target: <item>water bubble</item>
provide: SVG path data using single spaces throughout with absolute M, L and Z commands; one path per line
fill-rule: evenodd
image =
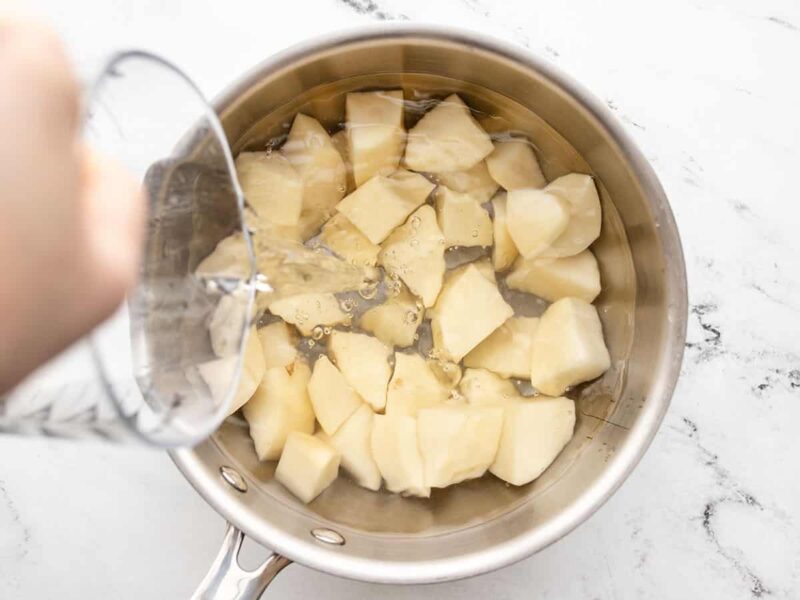
M 330 335 L 332 331 L 331 327 L 324 327 L 323 332 L 326 335 Z
M 413 337 L 414 340 L 417 341 L 418 341 L 420 336 L 419 335 L 418 333 L 415 333 Z
M 347 188 L 345 184 L 341 184 L 337 186 L 337 191 L 340 193 L 345 193 L 347 189 Z
M 310 339 L 306 341 L 309 348 L 313 348 L 316 344 L 315 340 L 314 339 Z
M 413 247 L 417 247 L 419 244 L 419 240 L 416 238 L 412 238 L 410 241 L 410 245 Z
M 377 284 L 368 284 L 363 286 L 358 290 L 358 294 L 363 298 L 367 300 L 373 299 L 376 295 L 378 290 Z
M 352 298 L 346 298 L 340 302 L 340 306 L 343 311 L 347 313 L 352 312 L 357 304 L 356 300 Z
M 414 323 L 416 322 L 418 317 L 418 313 L 417 312 L 413 310 L 409 310 L 405 315 L 404 319 L 404 323 L 409 325 Z
M 312 335 L 313 340 L 319 340 L 323 337 L 324 333 L 324 331 L 323 327 L 319 326 L 315 326 L 312 330 L 311 337 Z
M 477 238 L 479 233 L 477 229 L 473 229 L 471 232 L 471 235 L 473 238 Z
M 411 219 L 411 222 L 412 228 L 417 229 L 420 227 L 421 223 L 421 219 L 418 215 L 414 215 Z

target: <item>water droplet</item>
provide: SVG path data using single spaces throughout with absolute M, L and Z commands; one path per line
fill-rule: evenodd
M 309 348 L 313 348 L 316 344 L 315 340 L 314 339 L 310 339 L 306 341 Z
M 420 227 L 421 223 L 421 219 L 418 215 L 414 215 L 411 219 L 411 222 L 412 228 L 417 229 Z
M 324 333 L 324 328 L 318 325 L 313 328 L 311 335 L 314 341 L 315 340 L 319 340 L 323 337 Z
M 359 295 L 363 298 L 367 300 L 373 299 L 376 295 L 378 289 L 376 284 L 368 284 L 361 287 L 358 291 Z
M 330 335 L 332 331 L 331 327 L 324 327 L 323 331 L 325 335 Z
M 418 313 L 417 312 L 413 310 L 409 310 L 405 315 L 404 319 L 404 323 L 409 325 L 414 323 L 416 322 L 418 317 Z
M 352 312 L 355 307 L 357 303 L 354 298 L 346 298 L 341 301 L 340 305 L 341 309 L 345 312 Z

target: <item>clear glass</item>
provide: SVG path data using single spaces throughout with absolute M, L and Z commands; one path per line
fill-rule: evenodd
M 238 383 L 255 290 L 255 261 L 249 232 L 244 225 L 244 200 L 236 178 L 230 149 L 216 115 L 194 84 L 178 69 L 157 56 L 135 50 L 113 56 L 90 91 L 84 133 L 89 144 L 124 165 L 141 180 L 147 202 L 147 226 L 138 284 L 111 318 L 56 359 L 45 365 L 0 401 L 0 431 L 69 436 L 91 436 L 114 440 L 136 439 L 158 446 L 192 445 L 211 434 L 225 418 Z M 204 277 L 196 274 L 197 266 L 225 237 L 242 236 L 237 268 L 204 269 Z M 212 318 L 225 321 L 225 343 L 212 343 L 209 328 Z

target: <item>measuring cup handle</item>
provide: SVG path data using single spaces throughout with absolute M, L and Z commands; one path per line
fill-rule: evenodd
M 191 600 L 258 600 L 274 577 L 292 561 L 275 553 L 271 554 L 259 567 L 251 571 L 244 570 L 238 563 L 238 556 L 245 536 L 243 532 L 229 523 L 222 546 L 207 574 L 191 598 Z

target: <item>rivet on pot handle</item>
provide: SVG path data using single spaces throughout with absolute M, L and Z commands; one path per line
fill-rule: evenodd
M 274 577 L 292 561 L 273 552 L 257 569 L 250 571 L 245 570 L 238 564 L 238 557 L 244 538 L 244 533 L 229 523 L 222 546 L 209 571 L 190 600 L 258 600 Z

